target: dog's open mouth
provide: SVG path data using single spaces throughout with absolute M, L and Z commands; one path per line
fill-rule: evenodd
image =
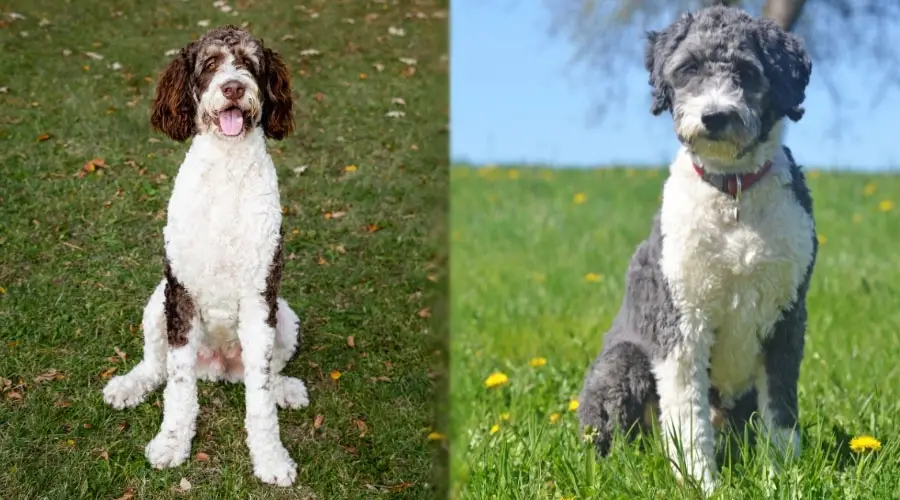
M 217 124 L 221 133 L 227 136 L 236 136 L 242 134 L 244 123 L 243 111 L 239 107 L 232 106 L 221 111 L 218 116 Z

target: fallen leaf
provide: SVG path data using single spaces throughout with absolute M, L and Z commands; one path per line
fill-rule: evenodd
M 323 425 L 324 421 L 324 415 L 319 414 L 315 416 L 314 421 L 314 429 L 318 429 Z
M 109 460 L 109 455 L 107 451 L 106 450 L 102 450 L 104 451 L 101 451 L 100 456 L 102 458 L 106 461 L 108 462 Z
M 120 432 L 125 430 L 128 429 L 129 425 L 127 421 L 123 421 L 119 423 L 118 422 L 117 426 Z
M 102 379 L 107 379 L 111 377 L 117 370 L 119 368 L 114 366 L 109 368 L 100 374 Z
M 192 488 L 192 484 L 185 478 L 182 478 L 179 483 L 179 487 L 181 491 L 188 491 Z
M 431 314 L 430 308 L 427 307 L 422 309 L 416 314 L 421 318 L 428 318 L 432 315 Z
M 321 92 L 317 92 L 314 96 L 315 100 L 319 102 L 323 101 L 325 97 L 325 95 Z
M 334 219 L 339 219 L 345 216 L 347 212 L 343 211 L 338 211 L 334 212 L 326 212 L 323 217 L 327 220 Z
M 91 173 L 96 171 L 98 169 L 107 167 L 103 158 L 97 158 L 90 160 L 84 164 L 82 170 L 87 173 Z
M 10 391 L 6 393 L 6 397 L 9 399 L 16 400 L 22 400 L 22 396 L 19 392 L 15 391 Z
M 383 375 L 382 376 L 378 376 L 371 379 L 374 382 L 391 382 L 392 380 L 391 378 Z
M 66 377 L 63 374 L 55 369 L 51 369 L 34 378 L 34 383 L 40 383 L 55 380 L 62 380 Z
M 410 482 L 404 482 L 396 485 L 390 486 L 387 489 L 391 492 L 399 492 L 414 486 L 414 483 Z
M 72 403 L 67 401 L 59 401 L 55 403 L 54 402 L 54 406 L 60 408 L 66 408 L 71 407 Z
M 84 423 L 86 424 L 83 424 L 83 428 L 87 429 L 91 429 L 93 427 L 92 424 L 88 423 Z
M 328 265 L 328 261 L 321 256 L 319 256 L 317 262 L 319 265 L 326 266 Z
M 362 420 L 357 419 L 355 422 L 356 427 L 360 430 L 360 434 L 359 437 L 361 438 L 365 436 L 367 432 L 367 427 L 366 423 Z
M 369 224 L 365 226 L 362 227 L 368 232 L 373 233 L 377 232 L 382 229 L 380 228 L 378 224 Z
M 355 341 L 354 336 L 348 336 L 347 339 L 347 345 L 351 348 L 355 348 Z
M 124 492 L 122 496 L 116 499 L 117 500 L 132 500 L 134 497 L 134 488 L 129 488 L 124 491 Z
M 52 137 L 51 135 L 46 133 L 41 133 L 36 139 L 37 142 L 43 142 L 48 140 Z
M 203 452 L 197 452 L 195 455 L 194 459 L 197 461 L 205 462 L 210 460 L 210 459 L 209 455 Z

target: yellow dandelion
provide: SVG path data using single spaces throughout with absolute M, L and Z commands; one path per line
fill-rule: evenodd
M 508 178 L 513 180 L 518 179 L 520 176 L 519 170 L 511 169 L 508 172 Z
M 583 193 L 578 193 L 574 195 L 573 199 L 573 203 L 580 205 L 580 204 L 584 204 L 586 200 L 586 195 Z
M 336 370 L 335 370 L 330 373 L 330 377 L 331 379 L 336 381 L 341 378 L 342 374 L 340 371 Z
M 547 363 L 547 359 L 543 357 L 535 357 L 531 359 L 529 363 L 531 367 L 536 367 L 534 368 L 545 366 Z
M 862 222 L 863 218 L 861 214 L 854 214 L 852 220 L 854 223 L 858 223 Z
M 821 235 L 817 235 L 817 239 L 819 244 L 822 245 L 826 243 L 827 242 L 827 238 L 826 236 L 819 234 Z
M 445 439 L 444 435 L 438 432 L 432 432 L 427 435 L 427 439 L 430 441 L 440 441 Z
M 495 434 L 500 431 L 500 427 L 498 424 L 494 424 L 490 429 L 490 434 Z
M 890 200 L 881 200 L 883 201 L 879 202 L 878 209 L 883 212 L 887 212 L 891 211 L 894 207 L 894 202 Z
M 509 421 L 510 419 L 510 414 L 507 412 L 501 412 L 499 416 L 502 421 Z
M 355 165 L 351 164 L 344 167 L 345 172 L 354 172 L 358 170 L 358 167 Z
M 568 410 L 570 411 L 574 411 L 578 409 L 580 405 L 579 401 L 577 399 L 573 399 L 569 401 Z
M 876 184 L 872 182 L 870 182 L 864 187 L 863 192 L 864 196 L 869 196 L 873 194 L 876 190 Z
M 584 278 L 586 282 L 592 283 L 601 282 L 603 279 L 603 275 L 591 272 L 592 273 L 587 273 Z
M 509 380 L 507 375 L 501 372 L 495 372 L 490 375 L 487 378 L 484 382 L 485 387 L 489 389 L 501 386 L 509 382 Z
M 869 451 L 879 451 L 881 448 L 881 442 L 873 436 L 863 435 L 852 438 L 850 442 L 850 446 L 851 450 L 857 453 L 861 453 Z
M 549 416 L 549 420 L 551 424 L 555 424 L 559 422 L 561 415 L 558 413 L 553 413 Z

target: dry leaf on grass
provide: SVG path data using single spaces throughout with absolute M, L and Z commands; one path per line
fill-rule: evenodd
M 109 368 L 100 374 L 102 379 L 107 379 L 111 377 L 117 370 L 119 368 L 114 366 Z
M 68 401 L 56 401 L 58 402 L 54 403 L 54 407 L 62 408 L 66 408 L 71 407 L 72 403 Z
M 323 425 L 324 421 L 324 415 L 319 414 L 315 416 L 314 421 L 314 429 L 317 430 Z
M 9 391 L 5 394 L 7 398 L 13 400 L 22 400 L 22 396 L 19 392 L 15 391 Z
M 52 136 L 47 133 L 43 133 L 36 137 L 36 142 L 43 142 L 49 140 Z
M 39 383 L 56 380 L 61 380 L 65 379 L 65 375 L 55 369 L 50 369 L 34 378 L 34 382 Z
M 351 348 L 355 348 L 355 341 L 354 336 L 348 336 L 347 339 L 347 345 Z
M 182 478 L 179 483 L 179 490 L 182 491 L 188 491 L 192 488 L 192 484 L 185 478 Z
M 326 220 L 335 219 L 339 219 L 345 216 L 347 212 L 343 211 L 336 211 L 334 212 L 325 212 L 324 217 Z
M 426 319 L 430 317 L 431 313 L 430 308 L 427 307 L 422 309 L 416 314 L 421 318 Z
M 203 452 L 197 452 L 195 455 L 194 459 L 197 461 L 206 462 L 210 460 L 210 459 L 209 455 Z
M 102 452 L 101 450 L 100 457 L 102 458 L 106 461 L 108 462 L 109 460 L 109 455 L 108 451 L 104 450 Z
M 135 492 L 134 488 L 128 487 L 124 492 L 122 496 L 114 500 L 131 500 L 135 497 Z
M 381 376 L 373 377 L 370 379 L 373 383 L 376 382 L 390 382 L 393 380 L 389 377 L 385 376 Z
M 354 422 L 356 426 L 360 431 L 360 433 L 359 437 L 361 438 L 365 436 L 367 432 L 367 427 L 366 423 L 362 420 L 357 419 Z
M 380 231 L 382 228 L 377 224 L 369 224 L 364 226 L 363 225 L 363 230 L 368 231 L 366 232 L 374 233 Z

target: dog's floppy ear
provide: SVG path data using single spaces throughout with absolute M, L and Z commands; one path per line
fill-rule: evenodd
M 195 121 L 196 107 L 192 92 L 191 78 L 193 61 L 192 51 L 194 43 L 181 50 L 162 73 L 156 88 L 156 96 L 152 106 L 151 119 L 151 124 L 154 129 L 165 134 L 174 140 L 181 142 L 185 141 L 195 133 L 196 125 Z
M 644 62 L 646 69 L 649 73 L 649 83 L 652 88 L 652 102 L 651 111 L 654 115 L 658 115 L 667 110 L 672 110 L 673 92 L 671 84 L 665 79 L 664 70 L 668 58 L 672 55 L 686 36 L 693 21 L 693 16 L 689 13 L 683 15 L 663 31 L 659 32 L 651 31 L 647 33 Z
M 795 35 L 784 31 L 770 19 L 760 19 L 755 34 L 759 58 L 770 85 L 769 96 L 775 113 L 779 116 L 786 116 L 796 122 L 804 115 L 804 109 L 800 106 L 805 98 L 805 90 L 809 82 L 812 65 L 802 40 Z
M 264 63 L 265 67 L 264 82 L 265 87 L 264 91 L 262 117 L 262 125 L 266 136 L 273 139 L 280 140 L 291 134 L 294 128 L 294 121 L 292 113 L 293 102 L 291 94 L 290 75 L 287 68 L 280 55 L 271 49 L 264 48 Z

